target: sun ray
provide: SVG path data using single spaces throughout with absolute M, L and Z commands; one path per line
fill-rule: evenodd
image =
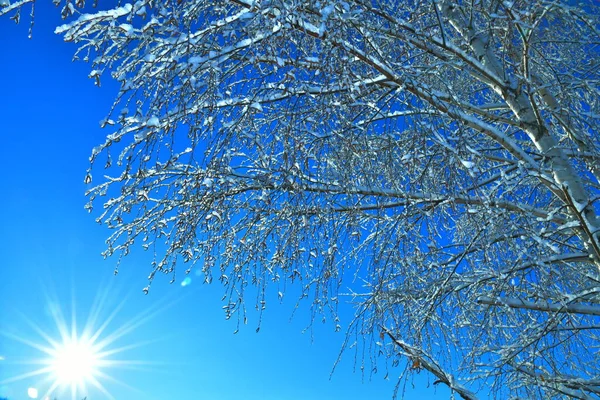
M 146 310 L 137 315 L 129 321 L 118 328 L 112 333 L 99 342 L 97 344 L 99 349 L 103 349 L 117 340 L 126 335 L 156 316 L 175 304 L 179 300 L 175 300 L 160 307 L 156 307 L 151 310 Z
M 57 381 L 53 381 L 52 384 L 46 392 L 43 398 L 49 398 L 54 392 L 58 387 L 60 383 Z
M 27 378 L 50 373 L 52 368 L 47 366 L 33 371 L 28 372 L 9 378 L 6 379 L 0 382 L 2 385 L 22 380 Z
M 98 325 L 98 320 L 100 319 L 101 311 L 106 308 L 106 304 L 109 298 L 109 291 L 107 287 L 98 291 L 93 301 L 83 333 L 85 335 L 91 338 L 92 342 L 96 340 L 97 336 L 99 336 L 121 309 L 124 305 L 127 297 L 120 302 L 117 307 L 114 308 L 109 317 L 105 319 L 95 334 L 93 334 L 94 326 Z
M 41 289 L 45 299 L 46 299 L 46 306 L 59 332 L 60 337 L 63 342 L 69 338 L 68 325 L 64 317 L 63 311 L 58 300 L 56 293 L 50 294 L 44 282 L 40 282 Z
M 90 383 L 104 394 L 108 399 L 109 400 L 116 400 L 114 396 L 94 377 L 90 378 Z M 107 375 L 100 374 L 100 375 L 106 379 L 107 379 Z M 109 380 L 110 376 L 108 376 Z
M 53 343 L 49 343 L 51 347 L 45 346 L 42 344 L 37 343 L 24 337 L 7 332 L 2 331 L 0 334 L 1 335 L 13 340 L 20 342 L 26 345 L 42 352 L 49 355 L 53 348 L 53 344 L 58 344 L 58 342 L 53 341 Z
M 137 388 L 127 384 L 111 375 L 108 375 L 101 373 L 100 377 L 107 381 L 109 381 L 126 388 L 130 390 L 139 394 L 145 395 L 146 393 Z
M 133 349 L 149 345 L 161 341 L 161 339 L 155 339 L 151 340 L 139 341 L 138 342 L 112 349 L 108 350 L 100 351 L 103 350 L 99 348 L 98 355 L 99 358 L 104 358 L 127 351 Z
M 113 310 L 109 315 L 103 322 L 101 325 L 91 337 L 91 340 L 95 342 L 102 334 L 105 330 L 118 314 L 126 303 L 128 297 L 125 297 Z M 92 330 L 94 329 L 89 329 Z

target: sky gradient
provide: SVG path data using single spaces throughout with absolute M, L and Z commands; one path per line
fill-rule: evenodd
M 64 42 L 52 30 L 62 21 L 50 1 L 39 1 L 32 40 L 27 39 L 28 12 L 23 13 L 21 25 L 16 26 L 6 17 L 0 19 L 0 114 L 2 137 L 0 148 L 0 177 L 2 185 L 0 200 L 0 248 L 2 252 L 0 275 L 0 389 L 0 396 L 13 400 L 28 400 L 27 388 L 38 388 L 41 397 L 50 385 L 42 374 L 16 380 L 12 379 L 38 369 L 31 362 L 45 355 L 31 344 L 47 345 L 42 334 L 58 340 L 59 336 L 53 317 L 61 309 L 69 326 L 73 313 L 80 329 L 94 309 L 94 301 L 104 298 L 104 305 L 98 312 L 95 330 L 119 307 L 119 311 L 107 325 L 100 338 L 132 328 L 109 344 L 106 349 L 126 348 L 108 358 L 125 364 L 104 369 L 113 379 L 99 378 L 100 382 L 113 397 L 120 400 L 195 399 L 293 400 L 308 399 L 338 400 L 391 399 L 401 368 L 391 369 L 388 380 L 384 380 L 385 372 L 362 378 L 351 351 L 345 353 L 334 374 L 330 375 L 344 337 L 343 332 L 335 333 L 333 324 L 316 322 L 312 330 L 302 333 L 310 321 L 306 304 L 290 319 L 296 298 L 286 298 L 283 305 L 271 301 L 263 317 L 260 332 L 256 334 L 257 314 L 250 313 L 249 324 L 234 335 L 236 320 L 224 320 L 221 301 L 222 289 L 218 284 L 204 285 L 192 274 L 190 285 L 168 284 L 170 277 L 158 276 L 148 296 L 142 294 L 150 268 L 147 255 L 135 251 L 122 262 L 119 275 L 113 275 L 116 258 L 104 260 L 100 255 L 110 231 L 93 220 L 98 214 L 89 214 L 84 210 L 86 186 L 83 181 L 91 149 L 102 141 L 109 131 L 100 129 L 98 122 L 106 116 L 117 88 L 105 78 L 100 89 L 88 78 L 89 64 L 70 62 L 76 46 Z M 424 371 L 400 390 L 399 397 L 421 400 L 450 397 L 446 389 L 432 386 L 433 379 Z M 100 400 L 108 397 L 97 389 L 90 388 L 87 400 Z M 348 313 L 341 324 L 350 322 Z

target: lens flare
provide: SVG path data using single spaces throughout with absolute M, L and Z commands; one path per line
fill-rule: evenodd
M 38 390 L 35 388 L 30 387 L 27 391 L 28 397 L 32 399 L 37 399 L 38 395 Z

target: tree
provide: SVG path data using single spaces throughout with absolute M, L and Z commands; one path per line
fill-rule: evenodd
M 97 220 L 113 230 L 105 255 L 126 255 L 135 242 L 155 253 L 150 283 L 156 274 L 200 268 L 208 283 L 217 278 L 226 289 L 226 314 L 244 321 L 248 287 L 258 287 L 257 308 L 264 308 L 267 291 L 277 291 L 281 298 L 289 284 L 299 285 L 314 311 L 336 319 L 340 295 L 351 292 L 357 311 L 347 339 L 395 364 L 407 362 L 403 377 L 424 369 L 467 400 L 487 386 L 493 397 L 600 398 L 599 340 L 600 318 L 600 176 L 599 9 L 592 0 L 583 3 L 515 0 L 345 1 L 261 0 L 165 1 L 142 0 L 108 10 L 78 15 L 56 31 L 79 45 L 76 57 L 92 63 L 91 77 L 98 84 L 107 73 L 122 85 L 105 125 L 110 131 L 105 142 L 92 151 L 91 162 L 97 173 L 105 162 L 107 176 L 89 191 L 89 210 L 98 201 L 105 205 Z M 79 14 L 71 1 L 65 1 L 63 15 Z M 19 9 L 27 0 L 4 9 L 0 14 Z

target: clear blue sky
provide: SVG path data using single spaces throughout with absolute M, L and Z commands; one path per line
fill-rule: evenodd
M 111 275 L 116 259 L 103 260 L 100 254 L 109 231 L 83 209 L 85 203 L 83 179 L 92 147 L 102 142 L 108 131 L 100 130 L 98 122 L 106 115 L 116 90 L 106 78 L 99 90 L 88 77 L 89 64 L 70 62 L 75 45 L 65 43 L 52 32 L 61 19 L 49 0 L 38 1 L 33 39 L 27 40 L 28 12 L 23 13 L 21 25 L 16 26 L 5 17 L 0 20 L 0 185 L 0 332 L 0 383 L 0 396 L 15 400 L 28 399 L 27 388 L 36 386 L 42 395 L 49 385 L 44 374 L 11 381 L 15 377 L 40 367 L 30 363 L 45 354 L 22 341 L 47 344 L 28 320 L 52 338 L 59 338 L 50 310 L 61 308 L 69 323 L 74 298 L 78 327 L 82 326 L 91 311 L 94 299 L 106 292 L 108 296 L 97 322 L 96 329 L 122 301 L 123 306 L 103 333 L 104 337 L 142 318 L 140 325 L 118 338 L 108 349 L 139 345 L 112 355 L 113 360 L 134 360 L 142 362 L 103 370 L 119 382 L 98 378 L 104 387 L 118 400 L 191 399 L 297 400 L 304 399 L 344 400 L 391 399 L 400 369 L 391 369 L 388 381 L 381 372 L 370 379 L 354 372 L 353 352 L 347 352 L 330 380 L 330 373 L 344 337 L 343 333 L 333 333 L 333 325 L 317 323 L 312 333 L 301 333 L 309 321 L 306 306 L 289 322 L 295 299 L 289 298 L 282 306 L 272 302 L 263 318 L 260 333 L 255 333 L 257 318 L 253 313 L 248 324 L 235 336 L 236 321 L 226 321 L 220 306 L 221 288 L 216 284 L 210 287 L 192 279 L 191 285 L 168 284 L 168 277 L 159 277 L 148 296 L 142 295 L 150 265 L 142 254 L 135 253 L 124 260 L 118 276 Z M 449 398 L 449 391 L 431 386 L 433 379 L 423 371 L 403 392 L 406 399 Z M 95 389 L 90 389 L 87 400 L 100 400 L 107 397 Z

